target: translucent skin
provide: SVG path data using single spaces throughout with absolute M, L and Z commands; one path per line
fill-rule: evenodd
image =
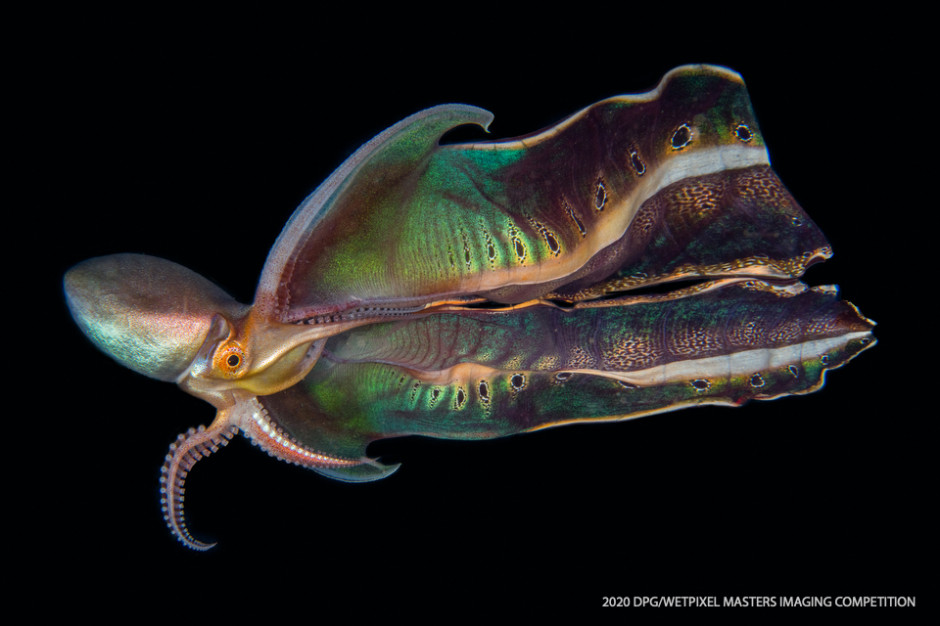
M 191 270 L 170 261 L 137 254 L 120 254 L 86 260 L 70 269 L 64 277 L 64 288 L 68 305 L 73 317 L 88 337 L 103 351 L 125 366 L 160 380 L 175 382 L 188 370 L 209 334 L 213 317 L 218 315 L 236 319 L 244 315 L 248 308 L 238 304 L 220 288 Z
M 357 151 L 296 210 L 270 252 L 252 306 L 240 305 L 204 278 L 169 261 L 133 254 L 88 260 L 66 273 L 65 292 L 74 318 L 97 346 L 127 367 L 162 380 L 170 380 L 216 407 L 216 418 L 208 428 L 192 429 L 171 446 L 161 478 L 164 514 L 172 533 L 190 548 L 211 548 L 190 535 L 182 512 L 185 478 L 192 465 L 241 432 L 272 455 L 342 481 L 381 479 L 396 470 L 366 456 L 366 445 L 375 439 L 412 434 L 473 439 L 502 436 L 579 421 L 619 420 L 701 404 L 730 404 L 815 391 L 827 372 L 874 344 L 871 323 L 831 287 L 808 288 L 794 280 L 810 265 L 832 255 L 825 238 L 772 171 L 741 77 L 725 68 L 686 65 L 667 74 L 654 92 L 603 100 L 538 133 L 511 140 L 439 146 L 440 136 L 461 123 L 488 125 L 493 115 L 468 105 L 445 105 L 422 111 L 391 127 Z M 629 296 L 629 289 L 692 279 L 709 281 L 651 295 Z

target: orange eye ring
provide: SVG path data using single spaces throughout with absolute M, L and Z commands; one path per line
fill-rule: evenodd
M 235 375 L 239 373 L 245 362 L 245 352 L 238 344 L 230 343 L 218 351 L 215 358 L 215 366 L 217 370 L 227 375 Z

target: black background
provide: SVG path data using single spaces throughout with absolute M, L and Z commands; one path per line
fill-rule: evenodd
M 39 309 L 38 327 L 14 331 L 26 380 L 15 382 L 17 485 L 24 490 L 15 518 L 30 556 L 19 579 L 28 589 L 76 590 L 71 602 L 106 611 L 119 596 L 140 609 L 166 597 L 282 603 L 380 618 L 426 607 L 594 610 L 608 595 L 916 595 L 922 605 L 932 600 L 918 571 L 927 562 L 925 424 L 936 411 L 918 406 L 917 387 L 931 384 L 912 359 L 918 297 L 903 285 L 922 252 L 909 238 L 918 206 L 903 194 L 911 153 L 898 142 L 929 137 L 898 99 L 914 61 L 889 55 L 883 39 L 813 15 L 769 30 L 751 17 L 729 14 L 707 27 L 679 15 L 647 22 L 600 14 L 507 22 L 486 14 L 432 26 L 410 18 L 395 23 L 365 11 L 339 19 L 241 15 L 233 22 L 185 16 L 61 16 L 13 60 L 23 79 L 15 126 L 27 139 L 18 159 L 29 194 L 17 209 L 33 225 L 19 236 L 14 285 L 25 283 L 26 304 L 13 303 L 14 316 Z M 832 374 L 821 393 L 738 408 L 698 408 L 617 424 L 573 426 L 488 442 L 452 442 L 415 438 L 380 442 L 369 451 L 403 467 L 384 482 L 344 485 L 269 458 L 239 437 L 221 453 L 197 465 L 187 484 L 187 516 L 195 536 L 220 543 L 204 555 L 182 548 L 163 526 L 156 487 L 163 456 L 177 433 L 212 419 L 212 408 L 174 388 L 127 371 L 93 348 L 70 320 L 61 295 L 61 275 L 72 264 L 103 253 L 136 252 L 169 258 L 210 278 L 242 302 L 250 301 L 267 252 L 294 208 L 358 146 L 403 117 L 436 103 L 463 102 L 493 110 L 492 138 L 530 133 L 608 95 L 648 91 L 673 66 L 697 61 L 725 65 L 743 74 L 776 171 L 831 242 L 836 256 L 805 275 L 809 284 L 840 284 L 843 295 L 877 323 L 878 345 Z

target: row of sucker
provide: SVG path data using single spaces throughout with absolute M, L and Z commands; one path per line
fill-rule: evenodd
M 240 426 L 244 434 L 256 445 L 275 458 L 289 463 L 308 468 L 329 468 L 350 467 L 362 464 L 363 460 L 341 458 L 325 454 L 305 446 L 297 441 L 277 425 L 261 402 L 256 397 L 252 401 L 252 410 L 249 419 L 242 420 Z
M 160 485 L 161 505 L 166 523 L 171 532 L 182 543 L 190 548 L 201 551 L 207 550 L 214 546 L 197 540 L 193 537 L 186 526 L 184 512 L 185 480 L 195 463 L 215 452 L 230 441 L 237 431 L 237 426 L 226 423 L 222 426 L 207 431 L 201 424 L 198 429 L 190 428 L 186 434 L 180 434 L 170 447 L 161 470 Z
M 312 325 L 345 322 L 366 319 L 392 317 L 406 316 L 420 311 L 424 309 L 424 305 L 412 307 L 384 307 L 380 306 L 366 307 L 360 307 L 346 311 L 319 315 L 302 319 L 295 323 L 299 325 Z

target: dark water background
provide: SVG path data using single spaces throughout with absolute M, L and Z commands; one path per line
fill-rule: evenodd
M 901 336 L 919 329 L 911 294 L 897 280 L 918 265 L 919 209 L 900 193 L 912 155 L 899 141 L 931 141 L 934 128 L 920 126 L 896 97 L 908 85 L 874 38 L 847 31 L 837 19 L 768 31 L 745 19 L 718 20 L 734 35 L 709 36 L 681 18 L 654 28 L 602 15 L 588 16 L 572 35 L 563 16 L 545 26 L 488 19 L 447 23 L 431 33 L 416 24 L 372 33 L 353 20 L 300 23 L 286 16 L 257 24 L 247 15 L 237 28 L 178 17 L 82 16 L 41 29 L 13 62 L 23 73 L 16 124 L 26 140 L 20 155 L 30 193 L 19 209 L 34 226 L 6 236 L 27 243 L 10 268 L 42 296 L 7 302 L 17 319 L 40 303 L 40 324 L 17 325 L 11 332 L 26 343 L 28 388 L 10 383 L 18 399 L 14 481 L 24 492 L 7 515 L 22 530 L 10 536 L 10 551 L 27 553 L 17 580 L 28 592 L 53 592 L 77 608 L 108 613 L 117 597 L 131 601 L 138 614 L 191 597 L 250 604 L 271 599 L 316 613 L 323 606 L 380 619 L 426 607 L 594 610 L 606 595 L 918 595 L 921 605 L 933 600 L 918 572 L 927 559 L 925 526 L 928 474 L 924 425 L 936 411 L 917 404 L 931 375 L 912 360 L 925 347 Z M 357 147 L 394 122 L 434 103 L 463 102 L 493 110 L 492 138 L 531 133 L 603 97 L 649 90 L 673 66 L 693 62 L 723 64 L 743 73 L 776 172 L 831 241 L 836 257 L 806 275 L 808 284 L 840 284 L 843 295 L 877 323 L 879 345 L 830 375 L 822 393 L 732 408 L 698 408 L 617 424 L 569 427 L 489 442 L 447 442 L 414 438 L 376 443 L 374 453 L 404 464 L 395 476 L 371 485 L 340 484 L 269 458 L 239 438 L 221 453 L 197 465 L 187 484 L 187 517 L 194 534 L 220 543 L 207 555 L 189 552 L 174 541 L 162 522 L 156 484 L 166 448 L 180 431 L 212 420 L 212 408 L 170 386 L 126 371 L 96 351 L 69 320 L 59 289 L 62 272 L 85 257 L 133 251 L 172 259 L 212 279 L 241 301 L 250 301 L 267 252 L 296 205 Z

